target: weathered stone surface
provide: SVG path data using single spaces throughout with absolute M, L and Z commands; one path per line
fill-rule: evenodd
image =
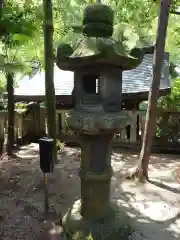
M 113 32 L 113 28 L 114 14 L 113 10 L 110 7 L 110 6 L 104 4 L 100 4 L 96 3 L 98 4 L 92 4 L 87 6 L 84 11 L 83 24 L 83 29 L 82 31 L 84 35 L 93 37 L 107 37 L 112 36 Z
M 118 113 L 101 113 L 103 112 L 97 113 L 82 113 L 74 111 L 72 111 L 66 115 L 67 117 L 67 122 L 70 128 L 82 134 L 82 133 L 87 134 L 93 135 L 100 134 L 104 132 L 115 132 L 123 128 L 131 123 L 131 119 L 129 115 L 126 112 L 122 111 Z
M 115 203 L 110 203 L 110 183 L 112 175 L 111 160 L 111 143 L 114 133 L 125 127 L 131 123 L 131 118 L 126 112 L 121 111 L 122 97 L 122 71 L 136 68 L 141 62 L 143 58 L 143 52 L 137 47 L 133 52 L 125 46 L 123 41 L 119 43 L 111 37 L 113 29 L 113 12 L 107 5 L 91 5 L 86 8 L 83 24 L 83 32 L 88 37 L 83 37 L 71 55 L 69 46 L 58 48 L 64 53 L 66 48 L 68 53 L 62 57 L 57 58 L 57 65 L 61 69 L 74 71 L 74 89 L 73 94 L 74 110 L 67 115 L 67 123 L 70 129 L 79 134 L 81 138 L 81 163 L 79 171 L 79 175 L 81 180 L 81 200 L 75 202 L 64 217 L 63 222 L 64 233 L 65 239 L 74 240 L 127 240 L 132 231 L 130 219 Z
M 84 218 L 94 220 L 100 219 L 106 216 L 109 204 L 110 198 L 110 183 L 112 175 L 111 160 L 111 144 L 110 144 L 113 134 L 87 135 L 83 134 L 81 137 L 81 163 L 79 171 L 79 175 L 81 179 L 81 199 L 82 203 L 81 207 L 81 213 Z
M 136 48 L 135 56 L 129 54 L 134 52 L 132 51 L 127 51 L 126 47 L 120 42 L 115 41 L 113 38 L 98 38 L 91 37 L 87 38 L 82 38 L 79 43 L 78 46 L 70 56 L 67 53 L 67 57 L 57 59 L 57 65 L 60 69 L 69 70 L 74 70 L 78 68 L 78 67 L 93 66 L 109 64 L 117 67 L 124 70 L 129 70 L 135 68 L 140 64 L 143 59 L 143 53 L 140 49 Z
M 63 219 L 63 227 L 65 231 L 66 235 L 65 239 L 72 240 L 70 239 L 77 240 L 87 240 L 85 239 L 94 240 L 127 240 L 133 231 L 132 223 L 130 218 L 115 202 L 111 204 L 108 210 L 106 217 L 98 221 L 89 221 L 83 218 L 81 214 L 81 201 L 79 200 L 74 203 L 74 205 L 69 210 Z

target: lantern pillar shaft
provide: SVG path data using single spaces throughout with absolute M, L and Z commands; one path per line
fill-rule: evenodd
M 80 168 L 79 173 L 81 180 L 81 212 L 82 216 L 86 219 L 96 220 L 104 218 L 108 213 L 110 197 L 110 183 L 112 174 L 111 165 L 111 140 L 113 136 L 112 134 L 105 135 L 104 133 L 100 135 L 95 135 L 91 136 L 87 135 L 81 136 L 82 143 L 81 146 L 81 164 Z

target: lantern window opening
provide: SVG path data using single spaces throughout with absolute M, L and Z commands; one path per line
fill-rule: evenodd
M 82 81 L 83 87 L 83 91 L 87 94 L 98 94 L 100 93 L 99 78 L 98 76 L 94 75 L 86 75 L 84 76 L 83 77 Z

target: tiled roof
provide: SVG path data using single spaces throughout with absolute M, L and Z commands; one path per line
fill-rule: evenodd
M 149 92 L 150 85 L 152 77 L 153 54 L 146 54 L 141 64 L 136 68 L 132 70 L 123 72 L 123 80 L 122 89 L 123 93 L 131 94 L 132 93 Z M 22 79 L 19 83 L 19 87 L 15 88 L 15 95 L 18 96 L 22 95 L 25 96 L 41 96 L 45 94 L 44 80 L 45 76 L 44 71 L 42 71 L 37 73 L 34 77 L 30 78 L 27 76 Z M 71 95 L 73 89 L 74 81 L 74 72 L 64 71 L 59 69 L 55 65 L 54 72 L 54 77 L 55 91 L 56 95 Z M 169 75 L 169 56 L 165 52 L 164 57 L 164 61 L 161 80 L 160 85 L 160 89 L 166 89 L 170 88 Z
M 144 57 L 143 62 L 136 68 L 132 70 L 123 72 L 123 86 L 122 84 L 123 93 L 134 93 L 150 91 L 149 90 L 152 78 L 153 57 L 153 54 L 146 54 Z M 170 87 L 169 74 L 169 59 L 168 54 L 164 54 L 164 62 L 162 72 L 160 85 L 160 89 L 166 89 Z

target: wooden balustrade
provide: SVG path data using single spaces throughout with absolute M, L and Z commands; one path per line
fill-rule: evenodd
M 46 113 L 46 108 L 38 108 L 33 112 L 26 114 L 15 112 L 15 143 L 24 138 L 30 138 L 31 141 L 47 134 Z M 157 112 L 157 123 L 153 144 L 171 144 L 180 145 L 180 112 L 166 111 L 158 109 Z M 117 145 L 122 143 L 131 144 L 141 144 L 142 139 L 144 130 L 145 120 L 146 111 L 128 111 L 129 115 L 131 118 L 131 124 L 127 127 L 123 129 L 115 136 L 113 141 Z M 57 132 L 57 136 L 60 140 L 63 139 L 67 139 L 67 135 L 70 139 L 72 137 L 73 141 L 77 138 L 68 128 L 66 121 L 66 110 L 57 110 L 56 122 Z M 7 111 L 0 111 L 0 142 L 3 143 L 7 132 Z

